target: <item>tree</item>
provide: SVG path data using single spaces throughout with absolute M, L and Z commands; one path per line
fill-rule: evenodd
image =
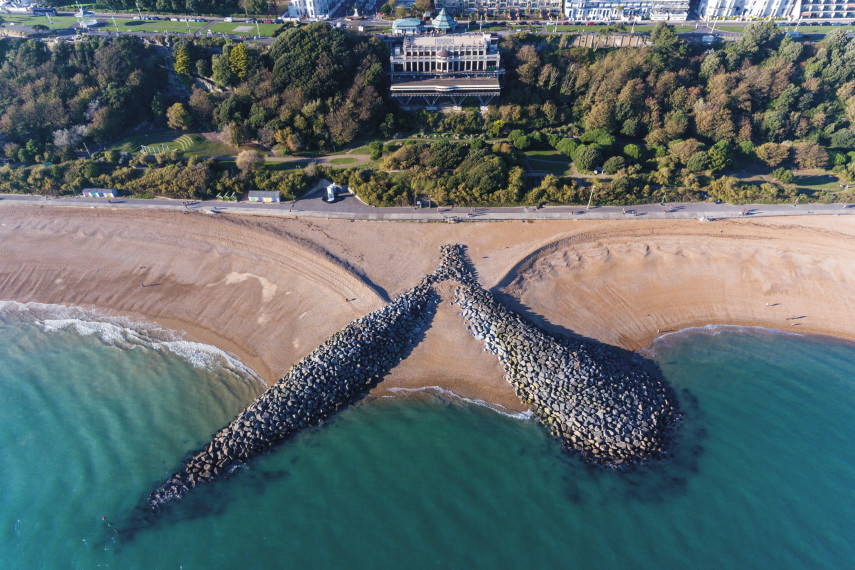
M 192 124 L 192 117 L 182 103 L 178 102 L 168 108 L 166 113 L 167 123 L 170 128 L 181 130 L 189 130 Z
M 691 156 L 701 149 L 701 143 L 695 139 L 688 139 L 684 141 L 674 141 L 669 146 L 669 154 L 682 164 L 686 164 Z
M 678 52 L 679 45 L 680 41 L 675 31 L 673 26 L 669 25 L 664 22 L 659 22 L 651 33 L 650 37 L 653 44 L 650 50 L 649 62 L 658 67 L 668 67 L 667 63 L 673 61 L 674 57 Z
M 229 57 L 229 67 L 231 71 L 238 79 L 243 80 L 246 78 L 250 70 L 250 60 L 248 51 L 244 43 L 239 43 L 230 50 Z
M 845 149 L 850 149 L 855 148 L 855 130 L 849 129 L 842 129 L 832 133 L 830 144 L 830 148 Z
M 414 13 L 421 15 L 431 10 L 432 4 L 432 0 L 416 0 L 413 4 L 413 9 Z
M 709 166 L 709 161 L 707 153 L 703 151 L 697 151 L 691 155 L 686 164 L 687 169 L 692 172 L 700 172 L 706 170 Z
M 174 68 L 176 72 L 181 75 L 189 75 L 191 70 L 191 63 L 188 42 L 181 42 L 175 50 L 175 57 Z
M 721 140 L 715 144 L 709 150 L 707 154 L 708 155 L 709 167 L 712 171 L 721 171 L 731 166 L 733 159 L 733 149 L 729 142 L 725 140 Z
M 212 73 L 211 61 L 203 58 L 196 61 L 196 72 L 199 76 L 204 77 L 210 77 Z
M 257 170 L 260 165 L 263 164 L 264 160 L 260 153 L 254 150 L 243 150 L 237 155 L 235 163 L 237 167 L 245 176 Z
M 270 8 L 266 0 L 244 0 L 244 6 L 247 13 L 252 14 L 263 15 L 269 12 Z
M 229 55 L 232 47 L 228 44 L 223 47 L 223 54 L 212 56 L 212 79 L 217 86 L 222 88 L 227 87 L 234 81 L 236 76 L 231 69 Z
M 815 143 L 804 143 L 795 146 L 796 152 L 795 161 L 799 168 L 807 169 L 818 168 L 823 168 L 827 166 L 829 160 L 827 151 L 822 147 Z
M 790 150 L 789 147 L 778 143 L 765 143 L 755 149 L 755 153 L 758 158 L 769 166 L 774 167 L 778 166 L 788 158 Z
M 579 144 L 575 139 L 571 138 L 562 138 L 558 143 L 555 148 L 562 154 L 566 156 L 572 156 Z
M 612 175 L 626 168 L 626 160 L 621 156 L 613 156 L 606 160 L 603 166 L 603 172 L 606 174 Z
M 66 129 L 60 129 L 53 132 L 53 142 L 56 147 L 76 147 L 88 133 L 90 129 L 85 125 L 79 125 Z
M 624 146 L 623 153 L 626 157 L 630 158 L 636 161 L 640 161 L 642 154 L 641 149 L 638 145 L 634 144 L 628 144 Z
M 779 167 L 772 171 L 771 176 L 773 179 L 777 180 L 783 184 L 791 184 L 794 180 L 794 176 L 792 171 L 785 168 Z
M 595 147 L 583 145 L 577 148 L 573 154 L 573 161 L 577 168 L 582 171 L 592 171 L 596 165 L 600 162 L 601 158 L 600 150 Z
M 377 160 L 381 158 L 383 154 L 383 145 L 381 141 L 376 140 L 369 143 L 370 156 L 371 160 Z

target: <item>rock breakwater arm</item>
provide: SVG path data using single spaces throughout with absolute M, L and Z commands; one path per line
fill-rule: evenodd
M 565 451 L 575 453 L 592 462 L 610 465 L 630 464 L 658 457 L 665 453 L 674 427 L 680 418 L 675 395 L 668 385 L 652 374 L 648 368 L 612 347 L 598 343 L 558 339 L 515 314 L 479 285 L 467 266 L 462 246 L 445 246 L 443 253 L 443 274 L 460 282 L 455 298 L 473 336 L 484 343 L 485 349 L 498 357 L 505 369 L 506 377 L 524 403 L 530 406 L 538 418 L 561 443 Z
M 292 436 L 301 430 L 319 424 L 337 412 L 363 398 L 388 370 L 395 366 L 410 349 L 435 309 L 437 297 L 427 281 L 402 294 L 385 307 L 352 322 L 291 368 L 288 374 L 266 391 L 227 426 L 216 433 L 209 444 L 186 461 L 184 466 L 148 497 L 147 505 L 154 512 L 162 506 L 178 500 L 194 487 L 228 473 L 276 443 Z

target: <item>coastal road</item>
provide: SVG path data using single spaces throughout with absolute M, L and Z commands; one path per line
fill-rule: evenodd
M 845 204 L 752 205 L 713 204 L 708 202 L 685 203 L 647 204 L 626 207 L 608 206 L 587 208 L 582 206 L 512 207 L 448 207 L 416 208 L 412 207 L 378 208 L 367 205 L 351 194 L 340 197 L 335 203 L 329 204 L 323 199 L 326 182 L 320 182 L 302 199 L 274 204 L 219 201 L 215 200 L 186 202 L 172 199 L 90 198 L 79 196 L 51 198 L 45 196 L 0 194 L 0 207 L 7 205 L 24 205 L 61 207 L 127 209 L 156 209 L 204 213 L 214 215 L 227 213 L 295 217 L 389 221 L 444 221 L 450 223 L 474 221 L 531 220 L 639 219 L 695 219 L 701 221 L 714 221 L 718 219 L 805 215 L 855 215 L 855 205 Z

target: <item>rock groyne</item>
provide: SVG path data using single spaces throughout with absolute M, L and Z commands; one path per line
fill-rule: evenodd
M 523 402 L 529 406 L 554 437 L 559 439 L 565 451 L 577 454 L 591 462 L 609 465 L 625 465 L 659 457 L 665 453 L 675 425 L 680 417 L 674 392 L 642 363 L 616 348 L 599 343 L 556 338 L 509 310 L 488 291 L 482 288 L 466 265 L 465 254 L 462 246 L 446 246 L 443 251 L 443 272 L 461 283 L 456 290 L 456 299 L 468 328 L 475 338 L 484 342 L 485 349 L 497 356 L 504 366 L 507 378 Z
M 352 322 L 291 368 L 288 374 L 267 390 L 228 425 L 215 434 L 211 442 L 185 462 L 184 466 L 148 497 L 147 506 L 155 512 L 162 506 L 178 500 L 194 487 L 231 472 L 252 457 L 261 453 L 277 442 L 287 439 L 301 430 L 321 423 L 336 412 L 362 399 L 387 371 L 397 364 L 411 348 L 433 313 L 439 298 L 425 279 L 420 285 L 402 294 L 385 307 Z
M 397 297 L 387 306 L 354 321 L 292 367 L 287 375 L 271 387 L 223 429 L 216 433 L 211 442 L 185 462 L 184 466 L 148 497 L 147 504 L 152 511 L 178 500 L 195 487 L 229 473 L 274 444 L 318 424 L 363 398 L 376 383 L 409 352 L 432 317 L 440 298 L 433 285 L 449 280 L 457 284 L 454 295 L 469 329 L 504 365 L 506 377 L 524 403 L 531 407 L 539 419 L 562 444 L 563 449 L 596 464 L 624 465 L 658 457 L 665 453 L 673 428 L 680 417 L 674 394 L 666 384 L 644 366 L 616 348 L 591 341 L 557 339 L 505 307 L 493 294 L 481 287 L 461 245 L 445 245 L 441 251 L 441 265 L 432 273 L 424 276 L 419 285 Z

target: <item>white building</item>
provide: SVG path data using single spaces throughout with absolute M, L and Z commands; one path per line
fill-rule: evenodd
M 793 0 L 795 5 L 793 12 L 793 19 L 799 18 L 812 19 L 832 19 L 845 18 L 850 19 L 855 18 L 855 3 L 841 0 Z
M 393 47 L 390 56 L 390 95 L 405 108 L 423 105 L 436 109 L 443 101 L 459 108 L 468 98 L 484 107 L 500 94 L 503 71 L 497 37 L 489 34 L 452 34 L 437 36 L 406 36 L 400 44 Z
M 459 16 L 469 14 L 477 14 L 490 17 L 500 14 L 510 14 L 522 17 L 542 18 L 559 17 L 562 12 L 562 0 L 435 0 L 436 8 L 445 8 L 451 13 Z
M 689 6 L 689 0 L 565 0 L 564 7 L 565 18 L 569 20 L 588 20 L 599 21 L 647 19 L 669 21 L 684 21 L 688 18 Z
M 798 10 L 799 0 L 701 0 L 698 8 L 700 16 L 708 20 L 719 18 L 737 18 L 745 20 L 768 18 L 798 18 Z
M 343 3 L 343 0 L 292 0 L 288 7 L 288 15 L 293 18 L 309 19 L 313 20 L 326 19 Z

